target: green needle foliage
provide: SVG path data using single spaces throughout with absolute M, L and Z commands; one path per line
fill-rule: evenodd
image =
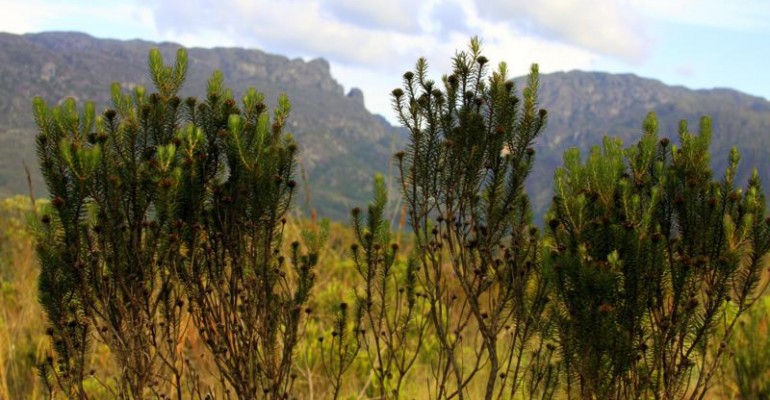
M 359 338 L 361 315 L 357 314 L 351 317 L 348 303 L 343 302 L 335 307 L 333 326 L 330 336 L 327 341 L 322 335 L 318 339 L 321 365 L 324 373 L 331 386 L 331 399 L 336 400 L 340 397 L 345 374 L 355 361 L 361 348 L 361 344 Z
M 293 381 L 293 351 L 299 339 L 300 318 L 314 281 L 313 269 L 321 241 L 316 241 L 308 254 L 301 253 L 298 242 L 291 243 L 288 258 L 281 255 L 282 233 L 296 183 L 292 179 L 297 148 L 290 136 L 282 134 L 290 109 L 286 96 L 280 97 L 272 119 L 268 116 L 263 96 L 251 88 L 244 96 L 242 108 L 238 108 L 230 93 L 222 87 L 222 73 L 215 73 L 209 83 L 206 101 L 199 103 L 189 98 L 185 105 L 190 124 L 176 136 L 179 151 L 180 191 L 176 214 L 179 222 L 178 231 L 188 260 L 179 274 L 190 300 L 190 312 L 200 335 L 213 355 L 222 378 L 232 387 L 239 398 L 282 398 L 290 392 Z
M 424 342 L 428 319 L 423 316 L 426 308 L 421 296 L 417 291 L 417 261 L 411 256 L 405 264 L 395 262 L 399 245 L 391 240 L 391 227 L 383 215 L 388 197 L 383 177 L 376 176 L 374 188 L 374 201 L 369 205 L 365 220 L 359 208 L 352 210 L 352 224 L 355 241 L 351 248 L 356 270 L 363 281 L 363 286 L 356 294 L 360 330 L 358 338 L 367 356 L 375 377 L 377 395 L 382 399 L 398 399 L 409 371 L 415 363 Z
M 115 84 L 111 93 L 115 109 L 96 117 L 94 103 L 86 103 L 82 111 L 78 112 L 74 99 L 52 108 L 39 98 L 34 99 L 34 113 L 39 130 L 37 147 L 40 164 L 50 195 L 50 209 L 42 216 L 39 228 L 38 253 L 41 266 L 40 283 L 40 300 L 48 316 L 56 360 L 52 357 L 40 367 L 42 374 L 50 389 L 61 388 L 69 397 L 88 398 L 82 385 L 92 335 L 109 346 L 120 368 L 116 395 L 123 398 L 140 399 L 180 391 L 181 364 L 176 349 L 180 339 L 182 310 L 178 303 L 184 296 L 176 282 L 174 266 L 181 260 L 171 234 L 174 222 L 167 211 L 174 208 L 177 171 L 169 166 L 175 150 L 170 142 L 178 127 L 179 98 L 155 94 L 147 96 L 143 88 L 137 88 L 131 95 L 123 95 Z M 182 51 L 178 54 L 176 67 L 159 79 L 175 87 L 181 86 L 187 54 Z
M 40 164 L 51 196 L 51 206 L 39 222 L 38 254 L 41 266 L 40 299 L 48 317 L 55 352 L 40 368 L 50 390 L 63 390 L 68 397 L 89 398 L 83 384 L 92 337 L 108 346 L 121 371 L 114 397 L 137 399 L 152 397 L 202 398 L 208 393 L 195 382 L 183 382 L 195 375 L 183 361 L 180 344 L 190 317 L 212 355 L 228 398 L 231 388 L 239 398 L 283 398 L 291 391 L 293 350 L 298 340 L 302 305 L 307 302 L 314 279 L 313 270 L 321 240 L 314 240 L 309 254 L 301 253 L 297 242 L 291 245 L 288 259 L 281 255 L 282 231 L 296 185 L 292 178 L 297 148 L 290 136 L 282 133 L 291 107 L 284 95 L 270 118 L 262 95 L 250 88 L 238 108 L 218 71 L 210 78 L 206 100 L 200 103 L 194 97 L 183 101 L 176 95 L 184 80 L 187 64 L 186 51 L 179 50 L 174 67 L 164 66 L 159 50 L 150 51 L 149 70 L 158 92 L 149 95 L 140 87 L 125 95 L 116 83 L 112 89 L 113 108 L 97 117 L 91 102 L 79 113 L 72 99 L 50 109 L 40 98 L 35 99 L 35 117 L 40 130 L 37 140 Z
M 725 363 L 724 369 L 735 386 L 734 390 L 741 400 L 753 399 L 758 400 L 770 400 L 770 341 L 768 337 L 768 320 L 770 308 L 770 297 L 764 295 L 752 309 L 740 319 L 730 347 L 732 359 Z
M 392 91 L 394 106 L 401 122 L 411 132 L 408 150 L 397 154 L 403 194 L 408 207 L 409 222 L 414 230 L 419 284 L 429 304 L 428 316 L 439 348 L 431 368 L 434 376 L 430 396 L 437 399 L 468 398 L 470 386 L 484 370 L 482 389 L 485 399 L 531 395 L 551 390 L 554 374 L 543 380 L 551 357 L 536 357 L 546 353 L 542 332 L 547 331 L 547 318 L 544 312 L 547 299 L 547 282 L 539 272 L 539 249 L 537 229 L 530 224 L 529 201 L 522 185 L 532 166 L 534 151 L 531 146 L 544 127 L 547 113 L 538 107 L 537 96 L 539 85 L 537 65 L 532 67 L 527 86 L 519 99 L 504 62 L 489 76 L 489 62 L 481 53 L 480 40 L 473 38 L 468 51 L 455 55 L 453 73 L 442 78 L 443 89 L 427 77 L 427 61 L 419 59 L 415 71 L 404 73 L 404 88 Z
M 685 122 L 680 123 L 680 147 L 672 146 L 667 138 L 658 139 L 656 116 L 650 113 L 643 125 L 643 136 L 639 143 L 625 150 L 619 140 L 606 139 L 602 148 L 593 148 L 584 164 L 577 149 L 565 152 L 564 167 L 556 171 L 549 239 L 551 250 L 546 263 L 555 285 L 555 312 L 560 350 L 565 364 L 568 396 L 585 399 L 700 399 L 704 397 L 738 317 L 751 306 L 757 296 L 763 257 L 770 248 L 770 231 L 765 216 L 765 202 L 756 170 L 743 191 L 733 183 L 738 161 L 737 150 L 730 153 L 730 164 L 722 181 L 714 181 L 709 165 L 710 119 L 702 118 L 698 135 L 689 133 Z M 727 312 L 726 302 L 733 303 L 736 312 Z

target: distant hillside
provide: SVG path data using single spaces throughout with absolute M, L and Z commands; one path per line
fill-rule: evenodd
M 751 166 L 757 166 L 766 183 L 770 181 L 770 101 L 728 89 L 698 90 L 667 86 L 658 81 L 625 74 L 572 71 L 542 75 L 541 106 L 549 110 L 549 124 L 537 147 L 536 165 L 529 183 L 538 219 L 550 203 L 550 187 L 554 168 L 560 165 L 563 150 L 575 146 L 585 149 L 600 143 L 603 135 L 621 136 L 627 145 L 639 138 L 641 122 L 648 111 L 655 110 L 661 119 L 661 133 L 675 140 L 679 118 L 687 118 L 695 131 L 700 115 L 707 114 L 714 118 L 713 160 L 718 177 L 723 172 L 729 148 L 737 145 L 742 155 L 741 179 L 745 181 Z M 391 154 L 403 144 L 404 132 L 364 109 L 362 92 L 353 88 L 347 95 L 330 74 L 328 63 L 322 59 L 305 62 L 253 50 L 230 48 L 200 49 L 189 49 L 190 62 L 188 84 L 183 90 L 184 95 L 202 95 L 209 75 L 216 69 L 223 70 L 227 85 L 235 90 L 238 97 L 245 87 L 253 86 L 274 100 L 282 91 L 288 94 L 293 104 L 290 129 L 300 141 L 302 161 L 311 187 L 313 203 L 320 215 L 339 219 L 346 218 L 348 208 L 366 203 L 373 173 L 386 171 Z M 82 100 L 91 99 L 106 108 L 111 82 L 118 81 L 128 88 L 138 85 L 151 86 L 146 71 L 146 58 L 150 47 L 160 47 L 167 60 L 171 60 L 178 44 L 96 39 L 81 33 L 43 33 L 24 35 L 0 34 L 0 127 L 0 196 L 27 192 L 22 159 L 33 169 L 36 193 L 41 194 L 44 189 L 35 168 L 34 138 L 35 130 L 31 112 L 31 98 L 38 94 L 55 103 L 68 96 Z
M 373 173 L 385 171 L 394 149 L 394 142 L 403 133 L 388 124 L 383 118 L 371 114 L 364 108 L 362 91 L 353 88 L 346 96 L 341 85 L 332 78 L 327 61 L 319 58 L 308 62 L 253 50 L 230 48 L 203 49 L 193 48 L 188 51 L 189 59 L 188 80 L 181 94 L 203 96 L 209 75 L 217 68 L 224 73 L 226 85 L 235 91 L 236 99 L 246 87 L 254 87 L 265 94 L 267 99 L 274 102 L 280 93 L 287 93 L 292 103 L 289 131 L 294 133 L 300 144 L 301 160 L 311 187 L 312 203 L 319 211 L 319 215 L 345 219 L 349 209 L 368 201 Z M 53 32 L 23 35 L 0 34 L 0 112 L 0 195 L 28 192 L 22 165 L 23 160 L 33 169 L 35 192 L 41 194 L 44 188 L 36 169 L 34 142 L 35 127 L 31 111 L 31 99 L 38 94 L 50 102 L 57 102 L 67 97 L 96 101 L 99 111 L 109 106 L 109 88 L 112 82 L 121 82 L 128 90 L 136 85 L 152 86 L 147 73 L 147 55 L 151 47 L 159 47 L 168 63 L 172 62 L 178 45 L 170 43 L 153 43 L 139 40 L 125 41 L 97 39 L 85 34 Z M 302 190 L 298 204 L 303 205 L 306 191 Z
M 641 135 L 641 124 L 648 111 L 655 111 L 660 121 L 660 134 L 678 142 L 678 124 L 681 119 L 687 119 L 691 131 L 696 132 L 701 115 L 709 115 L 713 118 L 714 133 L 712 141 L 712 161 L 716 178 L 722 178 L 730 148 L 735 145 L 741 152 L 738 180 L 744 186 L 753 166 L 757 167 L 766 185 L 766 191 L 770 189 L 770 102 L 762 98 L 748 95 L 729 89 L 692 90 L 679 86 L 668 86 L 656 80 L 641 78 L 631 74 L 614 74 L 595 72 L 572 71 L 565 73 L 554 73 L 541 76 L 541 106 L 550 112 L 547 129 L 537 146 L 537 160 L 529 183 L 534 208 L 541 214 L 549 206 L 551 195 L 550 187 L 554 168 L 561 165 L 563 151 L 571 146 L 586 150 L 592 146 L 600 144 L 603 137 L 608 135 L 622 138 L 626 146 L 635 143 Z

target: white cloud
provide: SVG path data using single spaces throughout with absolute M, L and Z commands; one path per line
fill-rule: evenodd
M 651 19 L 666 22 L 714 28 L 724 28 L 741 31 L 761 31 L 766 32 L 770 31 L 767 19 L 770 14 L 770 2 L 763 0 L 734 0 L 730 1 L 712 0 L 630 0 L 631 5 L 637 13 Z
M 388 62 L 393 54 L 400 54 L 425 44 L 425 38 L 395 31 L 373 29 L 346 21 L 329 18 L 320 1 L 254 1 L 224 0 L 211 7 L 208 1 L 172 0 L 155 5 L 156 23 L 161 34 L 169 39 L 179 35 L 193 35 L 200 31 L 221 32 L 234 39 L 237 45 L 261 48 L 294 56 L 313 57 L 321 56 L 342 62 L 358 64 L 372 64 Z M 188 10 L 181 13 L 174 13 L 178 9 Z M 201 10 L 194 13 L 189 10 Z
M 56 30 L 61 31 L 81 31 L 100 37 L 127 39 L 143 37 L 154 34 L 154 20 L 152 11 L 145 7 L 140 7 L 134 4 L 112 0 L 100 2 L 96 4 L 88 1 L 54 2 L 48 0 L 10 1 L 0 0 L 0 7 L 4 12 L 0 14 L 0 30 L 12 33 L 27 33 Z
M 404 33 L 416 33 L 420 31 L 420 25 L 418 21 L 419 11 L 414 8 L 424 7 L 427 3 L 416 3 L 410 0 L 391 0 L 386 2 L 354 0 L 328 0 L 321 3 L 321 8 L 327 11 L 339 20 L 348 23 L 364 28 L 399 32 Z
M 43 21 L 56 17 L 62 7 L 52 7 L 44 1 L 39 1 L 33 0 L 24 2 L 14 1 L 6 1 L 0 2 L 3 11 L 0 15 L 0 29 L 4 32 L 19 34 L 38 31 L 41 29 Z
M 526 74 L 531 63 L 539 62 L 543 72 L 588 67 L 598 56 L 596 50 L 572 43 L 532 35 L 517 25 L 480 15 L 474 2 L 469 0 L 434 0 L 418 3 L 401 0 L 388 3 L 344 0 L 292 0 L 276 1 L 222 0 L 215 4 L 205 0 L 171 0 L 159 3 L 140 0 L 153 10 L 158 33 L 166 40 L 178 41 L 189 46 L 234 45 L 261 49 L 293 57 L 324 57 L 330 62 L 334 76 L 348 88 L 359 87 L 364 91 L 366 104 L 369 109 L 393 120 L 388 93 L 401 83 L 401 73 L 413 67 L 417 57 L 426 56 L 435 79 L 450 71 L 452 55 L 466 47 L 470 35 L 476 34 L 483 39 L 487 56 L 495 62 L 506 60 L 513 75 Z
M 359 87 L 364 91 L 366 104 L 371 110 L 391 118 L 389 92 L 400 83 L 401 74 L 412 67 L 419 56 L 427 57 L 435 79 L 450 71 L 454 51 L 464 49 L 471 35 L 482 37 L 487 56 L 494 62 L 506 61 L 513 76 L 526 74 L 531 63 L 538 62 L 543 72 L 590 67 L 605 56 L 614 56 L 619 59 L 633 59 L 644 53 L 643 36 L 637 16 L 628 7 L 603 0 L 588 6 L 581 0 L 546 0 L 535 2 L 496 0 L 427 0 L 423 1 L 401 0 L 382 2 L 358 0 L 169 0 L 158 2 L 151 0 L 116 1 L 106 0 L 96 5 L 84 0 L 67 3 L 55 3 L 51 0 L 30 0 L 22 21 L 40 22 L 37 29 L 19 25 L 18 31 L 49 29 L 58 20 L 102 22 L 71 27 L 103 37 L 125 38 L 134 37 L 178 42 L 187 46 L 237 46 L 260 49 L 292 57 L 325 58 L 330 62 L 334 76 L 348 88 Z M 41 18 L 34 5 L 50 14 Z
M 491 0 L 485 1 L 477 0 L 480 14 L 491 20 L 508 22 L 512 27 L 518 27 L 526 34 L 533 35 L 617 57 L 634 62 L 642 60 L 648 51 L 646 34 L 643 21 L 625 1 L 601 0 Z

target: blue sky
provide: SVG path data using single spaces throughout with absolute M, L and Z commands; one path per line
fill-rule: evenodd
M 80 0 L 1 0 L 0 32 L 23 33 L 56 30 L 80 31 L 104 38 L 171 41 L 198 47 L 231 46 L 255 48 L 292 57 L 308 59 L 323 57 L 330 62 L 334 76 L 347 90 L 357 86 L 364 91 L 367 108 L 392 120 L 388 92 L 400 84 L 400 76 L 420 56 L 427 57 L 435 75 L 448 71 L 451 56 L 474 35 L 481 36 L 488 57 L 494 62 L 506 61 L 514 75 L 525 74 L 530 63 L 539 63 L 542 73 L 575 69 L 633 73 L 692 88 L 728 87 L 770 99 L 770 0 L 447 0 L 165 0 L 92 1 Z

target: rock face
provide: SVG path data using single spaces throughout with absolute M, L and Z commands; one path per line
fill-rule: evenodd
M 362 91 L 358 88 L 353 88 L 348 92 L 347 96 L 348 98 L 357 102 L 361 104 L 364 104 L 364 95 Z
M 188 49 L 189 62 L 187 82 L 181 91 L 183 95 L 203 96 L 210 73 L 218 69 L 224 73 L 226 85 L 234 90 L 237 99 L 247 87 L 254 87 L 265 94 L 272 106 L 280 93 L 287 93 L 292 103 L 289 129 L 299 141 L 302 163 L 313 207 L 318 209 L 318 215 L 341 219 L 347 218 L 349 208 L 367 203 L 373 174 L 387 170 L 394 144 L 403 133 L 367 111 L 364 106 L 362 91 L 354 88 L 347 97 L 342 86 L 331 76 L 328 61 L 317 58 L 308 62 L 265 53 L 261 51 L 235 48 Z M 27 193 L 23 162 L 33 168 L 35 192 L 42 195 L 43 186 L 36 168 L 34 141 L 35 127 L 31 111 L 31 99 L 38 94 L 50 102 L 58 102 L 67 97 L 96 101 L 98 111 L 109 106 L 109 88 L 112 82 L 120 82 L 127 91 L 138 85 L 152 86 L 146 70 L 148 51 L 153 47 L 159 47 L 167 63 L 172 62 L 175 52 L 181 46 L 171 43 L 153 43 L 139 40 L 125 41 L 97 39 L 82 33 L 56 32 L 24 35 L 0 34 L 0 89 L 4 94 L 0 99 L 0 194 Z M 301 198 L 297 203 L 303 206 Z
M 188 51 L 190 60 L 187 85 L 182 90 L 183 95 L 203 95 L 208 77 L 215 69 L 223 70 L 228 88 L 232 87 L 237 97 L 249 86 L 257 87 L 270 101 L 285 91 L 293 104 L 290 128 L 300 142 L 302 166 L 309 190 L 301 189 L 297 204 L 307 213 L 306 199 L 310 197 L 320 216 L 346 220 L 349 208 L 368 203 L 373 173 L 393 171 L 388 166 L 392 154 L 404 146 L 405 132 L 389 125 L 383 117 L 370 114 L 364 107 L 363 93 L 354 87 L 346 95 L 343 88 L 330 74 L 329 64 L 323 59 L 306 61 L 239 48 L 192 49 Z M 548 127 L 536 145 L 536 164 L 528 183 L 538 223 L 550 204 L 553 169 L 560 165 L 563 150 L 576 146 L 583 149 L 599 144 L 605 135 L 620 136 L 628 146 L 638 140 L 643 119 L 648 111 L 656 111 L 660 119 L 661 134 L 677 141 L 678 119 L 687 119 L 695 131 L 700 115 L 709 114 L 714 119 L 713 162 L 717 177 L 723 173 L 730 146 L 737 146 L 743 155 L 738 177 L 744 182 L 753 166 L 757 167 L 765 182 L 770 181 L 770 103 L 764 99 L 725 89 L 695 91 L 627 74 L 572 71 L 542 75 L 541 106 L 549 111 Z M 148 49 L 158 46 L 167 61 L 172 60 L 178 44 L 96 39 L 82 33 L 43 33 L 26 35 L 0 34 L 0 146 L 0 196 L 28 192 L 23 164 L 31 167 L 35 193 L 43 195 L 43 186 L 36 165 L 34 142 L 35 127 L 31 110 L 31 97 L 40 95 L 50 102 L 57 102 L 67 97 L 96 101 L 100 110 L 109 105 L 109 85 L 116 80 L 129 90 L 137 85 L 152 86 L 146 71 Z M 524 79 L 518 79 L 518 87 L 523 87 Z
M 678 144 L 678 124 L 683 118 L 689 122 L 690 131 L 696 132 L 701 115 L 710 115 L 713 121 L 712 162 L 716 178 L 724 174 L 730 147 L 737 146 L 741 155 L 738 177 L 740 185 L 745 185 L 753 167 L 757 167 L 765 183 L 770 181 L 770 160 L 767 156 L 770 148 L 770 102 L 762 98 L 748 95 L 729 89 L 691 90 L 680 86 L 668 86 L 656 80 L 643 78 L 630 74 L 614 74 L 595 72 L 572 71 L 541 75 L 541 106 L 549 111 L 548 125 L 544 135 L 536 145 L 537 153 L 536 163 L 528 183 L 536 215 L 542 215 L 550 205 L 552 176 L 555 168 L 561 165 L 563 151 L 573 146 L 586 150 L 600 144 L 604 136 L 620 137 L 628 147 L 640 138 L 642 121 L 649 111 L 655 111 L 659 119 L 660 135 L 668 137 Z M 518 79 L 518 86 L 522 88 L 526 81 Z

